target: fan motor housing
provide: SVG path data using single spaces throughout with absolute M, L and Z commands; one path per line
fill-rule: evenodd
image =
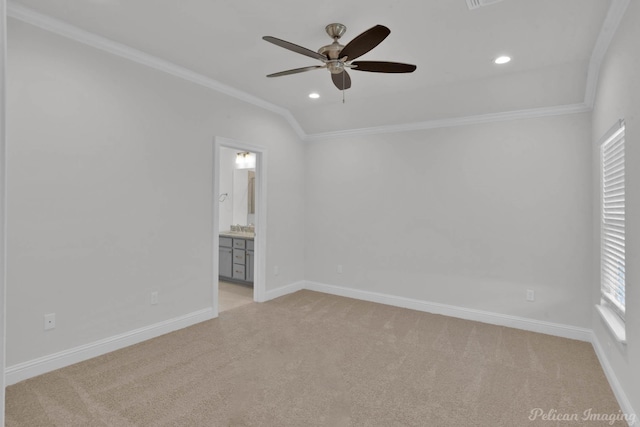
M 334 39 L 334 43 L 321 47 L 318 51 L 321 55 L 325 55 L 329 60 L 337 60 L 344 46 L 337 42 L 346 31 L 346 25 L 338 23 L 333 23 L 326 26 L 325 30 L 330 37 Z M 342 72 L 343 67 L 339 65 L 339 71 L 337 64 L 328 64 L 329 69 L 334 75 Z
M 344 47 L 336 41 L 331 44 L 322 47 L 317 51 L 321 54 L 327 56 L 328 59 L 333 60 L 338 59 L 340 53 Z

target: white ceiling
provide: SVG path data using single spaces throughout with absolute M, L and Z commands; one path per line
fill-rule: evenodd
M 589 61 L 612 0 L 507 0 L 471 11 L 464 0 L 318 0 L 311 2 L 296 0 L 217 0 L 17 0 L 12 2 L 173 63 L 290 111 L 307 134 L 397 125 L 547 107 L 584 103 Z M 360 60 L 381 60 L 414 63 L 418 68 L 413 74 L 382 74 L 351 71 L 352 88 L 346 91 L 346 103 L 342 104 L 342 95 L 331 82 L 329 72 L 323 69 L 277 78 L 265 78 L 266 74 L 321 63 L 263 41 L 261 36 L 270 35 L 315 50 L 332 41 L 324 31 L 325 25 L 334 22 L 344 23 L 348 30 L 341 40 L 343 44 L 377 23 L 391 28 L 390 36 Z M 514 60 L 505 66 L 495 66 L 491 60 L 500 54 L 509 54 Z M 311 100 L 306 96 L 313 91 L 320 93 L 321 99 Z

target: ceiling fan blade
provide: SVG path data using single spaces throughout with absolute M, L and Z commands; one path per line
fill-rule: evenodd
M 348 43 L 342 50 L 339 55 L 341 59 L 346 56 L 348 61 L 354 60 L 355 59 L 366 53 L 375 47 L 380 43 L 390 34 L 390 30 L 386 27 L 381 25 L 377 25 L 362 33 Z
M 351 86 L 351 80 L 349 75 L 345 69 L 342 73 L 336 74 L 331 74 L 331 77 L 334 84 L 339 90 L 345 90 L 350 88 Z
M 354 66 L 353 70 L 372 72 L 385 73 L 410 73 L 416 70 L 416 65 L 393 62 L 375 61 L 355 61 L 350 64 Z
M 320 68 L 324 68 L 324 66 L 319 65 L 317 66 L 311 66 L 294 69 L 284 71 L 271 74 L 267 75 L 267 77 L 277 77 L 282 76 L 299 73 L 316 69 Z
M 292 51 L 325 62 L 327 61 L 327 57 L 309 49 L 305 48 L 289 42 L 274 37 L 268 36 L 264 36 L 263 40 L 267 41 L 276 45 Z

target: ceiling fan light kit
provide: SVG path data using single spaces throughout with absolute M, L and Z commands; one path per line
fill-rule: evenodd
M 338 40 L 346 33 L 346 26 L 339 23 L 331 23 L 324 28 L 327 34 L 333 39 L 332 43 L 321 47 L 317 52 L 271 36 L 263 36 L 264 40 L 289 50 L 321 61 L 323 65 L 310 66 L 283 71 L 267 75 L 267 77 L 276 77 L 304 72 L 322 68 L 328 69 L 334 84 L 339 90 L 345 90 L 351 87 L 351 79 L 346 69 L 379 73 L 410 73 L 416 70 L 416 65 L 393 62 L 379 61 L 353 61 L 378 46 L 390 33 L 390 29 L 382 25 L 377 25 L 362 33 L 345 45 L 340 44 Z

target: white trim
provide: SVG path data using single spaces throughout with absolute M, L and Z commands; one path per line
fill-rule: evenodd
M 590 108 L 593 108 L 597 91 L 598 80 L 601 67 L 610 44 L 620 24 L 630 2 L 630 0 L 613 0 L 610 6 L 593 49 L 588 68 L 584 103 Z
M 624 322 L 620 318 L 612 309 L 604 305 L 600 304 L 595 305 L 597 311 L 605 324 L 612 333 L 615 338 L 618 342 L 622 344 L 626 344 L 626 330 Z
M 280 115 L 289 123 L 299 138 L 305 141 L 316 141 L 339 137 L 402 132 L 460 126 L 509 120 L 565 115 L 591 111 L 596 90 L 598 73 L 605 53 L 630 0 L 613 0 L 590 60 L 585 99 L 584 103 L 503 112 L 463 117 L 458 117 L 397 125 L 382 126 L 311 134 L 306 134 L 291 112 L 286 109 L 175 64 L 106 38 L 84 30 L 11 1 L 8 2 L 8 16 L 93 47 L 147 66 L 219 92 Z
M 9 0 L 8 7 L 8 16 L 22 21 L 59 35 L 87 45 L 127 59 L 210 89 L 280 115 L 288 122 L 300 138 L 304 138 L 305 133 L 293 116 L 288 110 L 245 92 L 237 89 L 173 63 L 88 31 L 86 31 L 62 21 L 40 13 Z
M 303 139 L 306 141 L 319 141 L 327 139 L 351 136 L 391 133 L 396 133 L 441 128 L 463 126 L 503 121 L 512 120 L 556 116 L 589 112 L 592 108 L 584 104 L 571 104 L 558 106 L 538 108 L 523 110 L 518 110 L 487 114 L 443 119 L 397 125 L 390 125 L 366 128 L 344 130 L 332 132 L 326 132 L 313 134 L 309 134 Z
M 212 234 L 212 274 L 211 278 L 212 284 L 212 304 L 214 317 L 219 317 L 219 262 L 219 204 L 220 184 L 220 170 L 219 166 L 220 162 L 220 146 L 214 138 L 212 172 Z
M 265 293 L 265 301 L 269 301 L 292 293 L 305 289 L 305 283 L 307 283 L 303 281 L 300 281 L 271 290 L 270 290 Z
M 496 325 L 514 328 L 582 341 L 591 341 L 592 331 L 589 329 L 503 314 L 438 303 L 431 302 L 379 293 L 307 281 L 304 289 L 368 301 L 431 313 Z
M 630 422 L 629 427 L 640 426 L 637 414 L 631 404 L 611 365 L 595 332 L 592 332 L 591 342 L 601 365 L 614 394 L 621 409 L 624 414 L 633 414 L 636 422 Z
M 5 372 L 6 360 L 6 169 L 6 138 L 7 134 L 6 125 L 6 91 L 7 37 L 6 0 L 0 0 L 0 336 L 0 425 L 5 426 L 5 396 L 6 376 Z
M 640 421 L 606 356 L 595 333 L 590 329 L 495 313 L 461 307 L 429 302 L 420 300 L 338 286 L 306 281 L 303 288 L 309 290 L 394 306 L 453 317 L 519 329 L 588 342 L 592 343 L 593 347 L 623 414 L 634 414 L 634 422 L 629 423 L 630 427 L 640 426 Z
M 218 308 L 219 236 L 219 215 L 220 203 L 218 198 L 220 183 L 219 168 L 220 148 L 223 147 L 256 153 L 256 201 L 254 255 L 254 302 L 265 302 L 266 282 L 267 225 L 267 164 L 268 150 L 261 146 L 246 143 L 223 137 L 214 137 L 213 204 L 213 234 L 212 238 L 213 246 L 213 272 L 214 306 L 217 314 Z
M 209 307 L 198 311 L 124 333 L 56 353 L 11 366 L 5 369 L 6 379 L 6 384 L 10 385 L 35 376 L 77 363 L 157 337 L 213 318 L 213 309 Z

